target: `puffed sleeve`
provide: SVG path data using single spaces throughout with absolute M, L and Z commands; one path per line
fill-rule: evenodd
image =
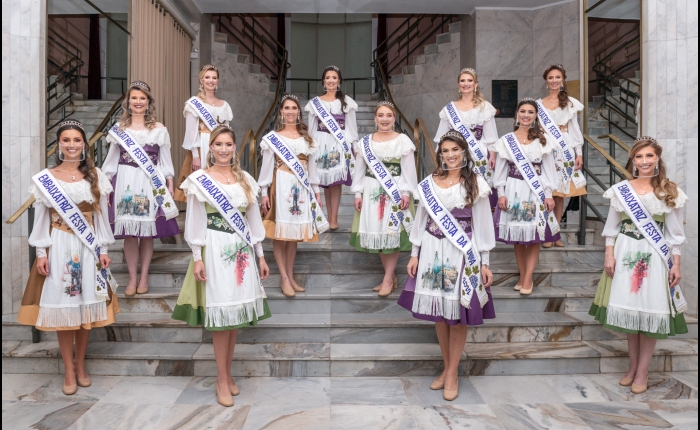
M 358 130 L 356 116 L 356 109 L 352 109 L 348 105 L 348 112 L 345 113 L 345 131 L 346 141 L 348 144 L 352 144 L 358 140 Z
M 320 181 L 317 168 L 316 159 L 316 152 L 314 151 L 310 154 L 308 154 L 308 166 L 309 182 L 314 193 L 319 193 L 320 191 L 319 185 Z M 316 142 L 315 144 L 316 148 L 317 146 Z
M 614 246 L 615 240 L 619 234 L 621 229 L 621 213 L 619 210 L 621 206 L 618 201 L 613 189 L 610 188 L 604 192 L 603 197 L 610 200 L 610 204 L 606 222 L 601 235 L 606 238 L 606 246 Z
M 315 139 L 318 133 L 320 133 L 318 130 L 318 119 L 312 106 L 311 101 L 309 101 L 303 109 L 308 113 L 308 132 L 311 137 Z
M 582 148 L 584 141 L 583 136 L 578 123 L 576 114 L 574 115 L 568 123 L 568 133 L 571 140 L 572 145 L 577 156 L 582 154 Z
M 109 144 L 109 148 L 108 153 L 103 163 L 102 168 L 102 172 L 110 179 L 115 176 L 118 170 L 119 161 L 120 153 L 120 146 L 109 134 L 106 140 Z
M 683 208 L 688 199 L 687 195 L 679 188 L 678 191 L 678 197 L 675 199 L 676 205 L 670 212 L 665 215 L 664 236 L 671 246 L 673 255 L 681 255 L 681 245 L 686 242 L 686 237 L 683 225 L 684 223 L 684 215 Z
M 187 193 L 187 202 L 185 226 L 184 239 L 192 249 L 193 255 L 195 261 L 201 260 L 201 248 L 206 245 L 207 229 L 207 215 L 205 205 L 194 193 Z
M 50 215 L 49 208 L 42 202 L 37 201 L 34 205 L 35 210 L 34 215 L 34 220 L 32 232 L 28 239 L 28 244 L 37 248 L 37 257 L 46 257 L 46 249 L 52 245 L 52 241 L 50 233 Z
M 478 198 L 472 208 L 472 239 L 476 248 L 480 254 L 482 264 L 489 265 L 489 253 L 495 246 L 495 230 L 488 196 Z
M 552 198 L 552 190 L 556 188 L 556 185 L 558 181 L 558 177 L 556 169 L 556 166 L 553 154 L 550 152 L 543 155 L 542 160 L 542 168 L 540 177 L 541 177 L 544 190 L 546 198 Z
M 171 146 L 170 137 L 167 129 L 160 132 L 164 135 L 160 137 L 159 146 L 159 155 L 158 166 L 166 179 L 172 178 L 174 175 L 174 170 L 171 153 Z
M 509 167 L 508 165 L 508 161 L 499 154 L 497 154 L 496 163 L 494 174 L 493 182 L 494 186 L 497 190 L 498 196 L 499 197 L 505 196 L 505 188 L 507 180 Z
M 251 233 L 251 240 L 253 244 L 256 256 L 260 257 L 264 256 L 262 245 L 262 243 L 265 238 L 265 231 L 257 202 L 251 202 L 246 209 L 246 217 Z
M 107 254 L 109 245 L 115 241 L 109 220 L 109 208 L 108 204 L 109 200 L 109 196 L 113 191 L 111 183 L 104 173 L 98 168 L 96 168 L 98 175 L 98 181 L 101 193 L 100 198 L 100 213 L 94 213 L 94 223 L 95 231 L 100 249 L 100 254 Z
M 435 136 L 433 140 L 436 144 L 439 143 L 441 138 L 444 134 L 452 129 L 452 127 L 449 120 L 445 114 L 444 109 L 439 112 L 440 122 Z
M 186 110 L 184 115 L 186 128 L 185 132 L 185 136 L 183 142 L 183 147 L 184 149 L 192 151 L 194 156 L 195 152 L 199 155 L 198 149 L 200 145 L 199 132 L 199 118 L 192 113 Z
M 492 117 L 484 122 L 483 127 L 483 131 L 481 141 L 486 147 L 488 150 L 499 138 L 495 117 Z
M 366 164 L 365 159 L 360 150 L 358 141 L 355 145 L 355 153 L 356 153 L 351 190 L 355 194 L 355 198 L 361 198 L 364 190 L 364 181 L 366 169 Z
M 422 238 L 428 221 L 429 215 L 423 206 L 422 202 L 417 205 L 414 223 L 409 236 L 409 239 L 413 246 L 411 256 L 417 257 L 419 254 L 420 248 L 422 244 Z M 416 192 L 413 196 L 419 199 L 419 197 Z
M 402 149 L 402 155 L 400 163 L 401 165 L 401 175 L 398 182 L 398 185 L 402 195 L 409 195 L 417 188 L 417 177 L 414 152 L 415 148 L 409 138 L 402 134 L 399 137 L 399 141 L 401 145 L 405 150 Z

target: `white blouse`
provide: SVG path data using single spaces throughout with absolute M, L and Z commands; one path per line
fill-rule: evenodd
M 532 164 L 542 162 L 540 178 L 547 198 L 552 198 L 552 189 L 555 189 L 558 182 L 555 161 L 553 156 L 554 144 L 545 135 L 546 145 L 542 146 L 539 139 L 535 139 L 530 143 L 526 145 L 521 144 L 522 151 Z M 506 146 L 503 136 L 493 144 L 491 149 L 497 153 L 496 167 L 494 173 L 494 187 L 497 189 L 499 198 L 505 195 L 505 188 L 508 177 L 509 167 L 508 162 L 513 160 Z
M 142 130 L 138 130 L 126 129 L 134 138 L 140 146 L 151 145 L 159 145 L 159 154 L 157 167 L 166 179 L 174 177 L 174 169 L 171 154 L 171 145 L 169 133 L 166 127 L 157 127 L 150 130 L 146 129 Z M 120 155 L 120 144 L 109 134 L 106 139 L 110 146 L 109 151 L 102 168 L 104 173 L 108 178 L 112 178 L 118 171 Z
M 39 189 L 32 183 L 29 188 L 29 193 L 36 199 L 34 221 L 32 233 L 28 239 L 28 243 L 36 248 L 37 257 L 47 257 L 46 249 L 52 245 L 52 240 L 50 232 L 51 219 L 50 210 L 52 206 Z M 96 168 L 101 195 L 100 200 L 100 212 L 93 212 L 93 228 L 95 232 L 97 242 L 100 247 L 100 254 L 108 254 L 108 245 L 114 243 L 114 238 L 109 221 L 108 209 L 108 196 L 113 190 L 111 183 L 104 173 L 98 168 Z M 76 204 L 83 202 L 92 204 L 94 199 L 89 182 L 84 179 L 77 182 L 65 182 L 57 179 L 72 201 Z
M 283 138 L 288 147 L 297 155 L 304 154 L 308 156 L 308 179 L 314 193 L 319 193 L 319 178 L 317 170 L 315 156 L 318 146 L 316 142 L 311 147 L 303 136 L 293 139 L 277 134 Z M 267 196 L 269 187 L 271 185 L 276 164 L 275 154 L 273 150 L 265 140 L 261 140 L 260 146 L 263 157 L 260 174 L 259 173 L 258 183 L 262 190 L 262 196 Z
M 195 262 L 201 260 L 201 248 L 207 244 L 207 213 L 205 204 L 207 199 L 190 176 L 180 186 L 187 198 L 186 216 L 184 238 L 192 250 Z M 257 198 L 260 188 L 253 178 L 247 172 L 243 171 L 245 177 L 252 190 L 255 201 L 249 202 L 243 189 L 239 183 L 229 184 L 217 183 L 228 195 L 232 204 L 237 208 L 246 207 L 245 216 L 250 229 L 251 237 L 255 252 L 258 257 L 263 257 L 262 241 L 265 237 L 265 231 L 257 202 Z
M 346 107 L 344 112 L 345 114 L 345 128 L 344 133 L 348 144 L 352 144 L 358 140 L 358 130 L 356 118 L 356 110 L 358 109 L 358 105 L 353 99 L 346 95 L 345 97 Z M 316 134 L 324 132 L 318 132 L 318 123 L 319 119 L 316 115 L 311 102 L 308 102 L 304 109 L 309 113 L 309 134 L 317 140 Z M 337 115 L 343 113 L 341 101 L 336 99 L 331 102 L 324 101 L 319 98 L 323 104 L 332 114 Z
M 664 237 L 671 246 L 673 255 L 681 255 L 681 246 L 686 240 L 683 224 L 684 217 L 683 212 L 683 208 L 688 200 L 687 195 L 678 187 L 678 196 L 675 200 L 676 205 L 674 208 L 668 207 L 664 201 L 657 198 L 654 193 L 640 194 L 639 196 L 646 209 L 653 215 L 665 214 L 664 229 Z M 614 190 L 610 187 L 602 196 L 610 200 L 610 208 L 602 236 L 606 237 L 606 246 L 614 246 L 615 240 L 619 234 L 621 229 L 621 214 L 625 212 L 624 205 L 618 198 Z
M 488 148 L 499 139 L 495 118 L 496 110 L 488 101 L 485 101 L 478 106 L 467 111 L 463 111 L 457 110 L 463 122 L 470 130 L 478 126 L 483 126 L 483 133 L 480 141 Z M 452 125 L 443 107 L 439 114 L 440 120 L 437 132 L 434 139 L 434 143 L 439 143 L 440 139 L 444 134 L 452 129 Z
M 578 112 L 582 111 L 585 107 L 578 100 L 572 97 L 569 97 L 569 104 L 564 108 L 558 107 L 554 110 L 552 110 L 545 108 L 554 121 L 559 126 L 567 125 L 567 132 L 571 140 L 571 144 L 577 156 L 582 155 L 582 148 L 584 141 L 583 136 L 578 123 L 577 116 Z M 542 104 L 542 98 L 537 101 Z
M 401 170 L 401 174 L 398 181 L 398 186 L 403 195 L 409 195 L 416 189 L 417 183 L 417 176 L 414 157 L 415 147 L 410 138 L 404 134 L 401 133 L 394 139 L 383 142 L 377 142 L 371 139 L 371 147 L 375 154 L 383 163 L 393 159 L 400 159 Z M 361 141 L 357 141 L 354 146 L 356 157 L 353 177 L 352 190 L 355 194 L 355 198 L 361 198 L 364 187 L 365 174 L 367 165 L 363 153 Z
M 477 175 L 477 180 L 479 191 L 477 199 L 472 206 L 472 241 L 475 251 L 480 253 L 482 265 L 489 265 L 489 252 L 496 246 L 494 224 L 488 197 L 491 192 L 491 188 L 483 178 Z M 418 257 L 427 223 L 430 217 L 417 190 L 413 196 L 420 201 L 416 211 L 415 221 L 408 240 L 413 244 L 411 256 Z M 466 206 L 466 191 L 460 182 L 450 187 L 443 189 L 435 184 L 434 188 L 436 195 L 445 207 L 450 211 L 455 208 L 462 209 Z
M 199 153 L 198 149 L 201 143 L 199 138 L 199 126 L 200 120 L 197 112 L 193 106 L 186 102 L 183 112 L 186 123 L 186 129 L 183 144 L 183 148 L 192 152 L 193 157 L 199 157 Z M 228 126 L 233 117 L 232 111 L 228 103 L 224 101 L 223 105 L 218 107 L 202 102 L 213 115 L 215 119 L 219 124 L 223 124 Z

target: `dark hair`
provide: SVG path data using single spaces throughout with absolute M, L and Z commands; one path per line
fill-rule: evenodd
M 301 106 L 298 100 L 294 97 L 284 97 L 280 105 L 280 115 L 277 120 L 278 124 L 275 131 L 279 132 L 283 129 L 285 125 L 283 121 L 281 121 L 283 113 L 283 109 L 284 103 L 291 100 L 297 105 L 299 113 L 299 123 L 296 124 L 296 129 L 298 133 L 302 136 L 312 149 L 314 146 L 314 142 L 313 138 L 309 135 L 308 131 L 308 127 L 305 123 L 303 117 Z
M 558 70 L 562 75 L 562 87 L 558 93 L 559 107 L 563 109 L 563 108 L 567 107 L 570 103 L 566 89 L 565 85 L 566 79 L 566 73 L 564 69 L 561 65 L 552 65 L 547 68 L 543 74 L 543 77 L 546 83 L 547 79 L 550 72 L 554 70 Z
M 537 115 L 535 114 L 534 127 L 529 128 L 527 138 L 528 140 L 532 141 L 536 139 L 539 139 L 541 145 L 546 146 L 545 132 L 541 126 Z M 515 117 L 516 121 L 516 125 L 514 125 L 514 131 L 517 131 L 519 127 L 517 124 L 517 117 L 520 107 L 526 104 L 532 105 L 536 113 L 538 109 L 537 103 L 533 100 L 521 100 L 517 105 Z
M 433 175 L 441 178 L 447 176 L 447 171 L 443 170 L 439 160 L 443 142 L 450 141 L 458 144 L 463 151 L 467 160 L 466 165 L 460 169 L 460 180 L 466 192 L 465 204 L 469 207 L 473 206 L 479 195 L 479 188 L 477 176 L 473 169 L 474 163 L 471 156 L 468 145 L 464 138 L 460 136 L 450 135 L 444 135 L 440 140 L 437 150 L 438 160 L 438 166 Z
M 322 85 L 325 81 L 325 77 L 327 72 L 332 71 L 338 74 L 338 89 L 336 92 L 336 99 L 339 99 L 341 102 L 341 109 L 344 113 L 347 106 L 344 95 L 341 89 L 342 79 L 342 75 L 339 69 L 332 66 L 327 66 L 324 70 L 322 74 Z M 324 94 L 328 93 L 324 88 Z M 324 87 L 325 89 L 325 84 Z
M 60 139 L 63 132 L 69 130 L 76 130 L 80 132 L 83 142 L 85 153 L 85 159 L 79 163 L 78 169 L 83 175 L 84 179 L 88 181 L 90 185 L 91 192 L 93 196 L 93 202 L 92 204 L 94 212 L 100 212 L 100 203 L 101 191 L 97 171 L 94 162 L 90 156 L 87 146 L 87 139 L 84 129 L 74 123 L 79 121 L 71 120 L 72 124 L 60 125 L 56 133 L 56 139 L 57 145 L 60 145 Z M 56 166 L 62 165 L 63 161 L 56 155 Z

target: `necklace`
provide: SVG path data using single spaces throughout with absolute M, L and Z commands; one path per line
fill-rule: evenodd
M 56 169 L 68 175 L 71 175 L 71 179 L 72 181 L 76 181 L 76 174 L 80 173 L 79 169 L 72 173 L 62 169 Z
M 226 180 L 226 181 L 229 185 L 231 182 L 231 177 L 230 177 L 227 175 L 222 173 L 217 169 L 215 170 L 214 170 L 217 174 L 223 176 Z M 216 163 L 213 165 L 220 166 L 223 164 L 216 164 Z M 230 165 L 225 165 L 228 166 Z
M 642 190 L 641 194 L 644 195 L 648 192 L 648 191 L 653 190 L 653 186 L 650 186 L 652 187 Z

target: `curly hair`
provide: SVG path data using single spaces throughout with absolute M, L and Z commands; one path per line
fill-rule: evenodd
M 303 117 L 300 103 L 296 98 L 292 97 L 284 97 L 280 107 L 280 114 L 277 119 L 277 126 L 275 131 L 280 132 L 285 126 L 283 120 L 283 116 L 282 109 L 287 101 L 291 101 L 295 103 L 298 109 L 299 115 L 299 121 L 296 125 L 296 129 L 298 133 L 302 136 L 309 145 L 309 147 L 314 147 L 314 142 L 313 138 L 309 135 L 308 131 L 308 127 L 305 123 Z
M 532 141 L 536 139 L 539 139 L 541 145 L 546 147 L 546 136 L 543 128 L 541 127 L 538 116 L 536 114 L 534 122 L 534 127 L 530 127 L 528 130 L 527 140 Z M 517 117 L 519 110 L 523 105 L 527 104 L 533 106 L 536 112 L 538 108 L 537 103 L 533 100 L 521 100 L 517 106 L 515 115 L 516 123 L 514 127 L 514 131 L 518 130 L 520 126 L 517 123 Z
M 486 101 L 484 96 L 481 91 L 480 86 L 476 86 L 476 90 L 473 97 L 473 107 L 477 108 Z M 464 75 L 467 74 L 471 76 L 474 80 L 475 84 L 478 84 L 478 77 L 475 71 L 471 70 L 464 70 L 459 73 L 457 80 L 458 84 L 463 74 Z M 460 98 L 461 100 L 461 95 Z
M 198 78 L 200 80 L 203 78 L 208 71 L 215 71 L 218 79 L 219 75 L 218 68 L 212 65 L 206 65 L 199 71 Z M 204 101 L 206 100 L 206 96 L 205 91 L 202 84 L 200 82 L 199 90 L 197 96 L 200 100 Z
M 60 140 L 62 133 L 68 130 L 75 130 L 80 132 L 84 146 L 85 158 L 79 164 L 78 169 L 82 174 L 84 178 L 90 185 L 91 194 L 93 195 L 93 201 L 92 206 L 94 212 L 99 213 L 100 211 L 100 206 L 101 190 L 99 184 L 98 174 L 93 160 L 90 156 L 87 146 L 87 139 L 84 129 L 74 124 L 68 124 L 64 125 L 59 125 L 56 135 L 57 142 L 60 146 Z M 56 156 L 56 166 L 59 166 L 64 162 Z M 78 122 L 73 120 L 70 122 Z
M 234 152 L 233 157 L 234 161 L 231 167 L 232 174 L 236 182 L 240 185 L 244 192 L 249 203 L 250 204 L 255 202 L 256 197 L 253 193 L 253 189 L 242 170 L 239 162 L 235 148 L 236 142 L 235 134 L 233 130 L 227 126 L 223 125 L 219 125 L 210 133 L 209 144 L 210 146 L 216 141 L 217 137 L 223 134 L 227 134 L 232 138 L 234 145 Z M 207 170 L 212 167 L 213 164 L 211 160 L 211 150 L 210 155 L 206 161 L 205 167 Z
M 543 79 L 547 82 L 548 75 L 551 71 L 555 70 L 559 71 L 562 75 L 562 86 L 558 94 L 559 107 L 563 109 L 572 103 L 568 100 L 568 93 L 566 90 L 565 81 L 566 83 L 566 73 L 562 65 L 552 65 L 547 68 L 543 74 Z
M 130 109 L 129 102 L 132 91 L 139 91 L 145 94 L 148 99 L 148 106 L 145 117 L 145 124 L 149 131 L 155 128 L 157 122 L 155 113 L 156 111 L 155 100 L 151 93 L 150 87 L 145 82 L 139 81 L 134 81 L 127 91 L 122 102 L 122 113 L 119 120 L 119 130 L 122 131 L 132 123 L 132 115 Z
M 673 208 L 676 206 L 676 199 L 679 194 L 677 184 L 667 178 L 665 163 L 662 158 L 663 148 L 656 140 L 650 137 L 643 137 L 636 140 L 630 151 L 629 157 L 632 162 L 635 156 L 641 149 L 651 147 L 658 158 L 658 164 L 659 174 L 651 179 L 651 183 L 654 189 L 654 194 L 659 200 L 664 201 L 667 206 Z M 633 173 L 633 161 L 628 168 L 629 173 Z
M 473 169 L 474 164 L 467 142 L 463 137 L 454 135 L 444 135 L 440 140 L 437 150 L 438 160 L 441 159 L 442 144 L 447 141 L 456 143 L 463 151 L 467 160 L 465 166 L 460 169 L 460 180 L 466 192 L 465 202 L 466 206 L 471 207 L 477 200 L 479 193 L 479 187 L 476 174 Z M 442 179 L 447 176 L 447 171 L 443 170 L 439 161 L 438 166 L 432 175 Z

